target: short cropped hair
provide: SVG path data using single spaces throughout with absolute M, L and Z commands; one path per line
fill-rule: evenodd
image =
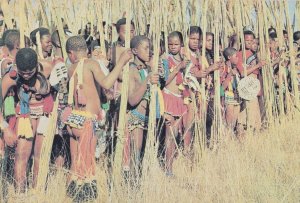
M 14 46 L 19 43 L 20 43 L 20 32 L 17 30 L 11 30 L 13 31 L 9 32 L 5 38 L 4 43 L 10 52 L 11 51 L 16 47 Z
M 138 36 L 134 36 L 131 40 L 130 43 L 130 47 L 131 49 L 136 48 L 140 45 L 142 41 L 148 41 L 149 43 L 149 38 L 147 36 L 143 35 L 136 35 Z
M 255 34 L 251 31 L 250 30 L 246 30 L 245 32 L 244 30 L 244 36 L 247 35 L 252 35 L 253 37 L 254 38 L 255 38 Z
M 273 40 L 275 40 L 277 37 L 277 33 L 275 32 L 273 32 L 269 34 L 269 38 Z
M 189 35 L 196 33 L 197 34 L 202 35 L 202 31 L 200 27 L 198 26 L 190 26 L 190 28 L 187 33 Z
M 75 52 L 82 51 L 86 51 L 87 49 L 87 45 L 85 39 L 81 36 L 77 35 L 79 36 L 73 36 L 68 39 L 66 43 L 66 52 L 69 53 L 71 52 L 69 51 L 77 51 Z
M 230 57 L 238 51 L 234 48 L 230 47 L 229 47 L 225 49 L 223 53 L 223 55 L 226 61 L 230 60 L 229 59 L 229 57 Z
M 126 18 L 121 18 L 123 19 L 119 19 L 116 24 L 115 26 L 116 26 L 117 33 L 119 33 L 121 25 L 125 25 L 126 23 Z M 135 28 L 135 25 L 133 21 L 131 21 L 131 25 Z
M 183 41 L 183 36 L 181 32 L 177 31 L 175 31 L 171 32 L 168 36 L 168 40 L 169 38 L 178 37 L 179 39 L 181 44 L 183 45 L 184 44 Z
M 36 53 L 33 49 L 29 48 L 23 48 L 19 50 L 16 56 L 16 61 L 17 69 L 23 71 L 31 71 L 38 66 L 38 58 Z
M 295 31 L 297 32 L 294 32 L 293 36 L 293 40 L 296 41 L 298 41 L 300 38 L 300 31 Z

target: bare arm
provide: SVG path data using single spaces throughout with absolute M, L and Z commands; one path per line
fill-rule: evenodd
M 2 82 L 2 95 L 3 99 L 6 97 L 8 90 L 12 87 L 16 85 L 16 84 L 15 80 L 12 80 L 9 75 L 10 74 L 7 74 L 3 77 Z
M 166 81 L 166 85 L 170 84 L 175 77 L 176 77 L 177 73 L 180 73 L 178 72 L 182 69 L 182 65 L 184 64 L 181 63 L 179 64 L 174 68 L 172 72 L 170 72 L 168 79 Z
M 131 69 L 129 73 L 129 82 L 128 97 L 128 101 L 131 106 L 136 106 L 142 99 L 147 89 L 147 85 L 148 77 L 147 78 L 145 81 L 141 82 L 140 83 L 138 71 L 135 69 Z
M 229 72 L 229 75 L 228 73 L 225 79 L 222 83 L 222 85 L 224 89 L 225 90 L 226 90 L 232 78 L 232 76 Z
M 246 70 L 246 74 L 245 74 L 243 69 L 241 70 L 242 69 L 238 69 L 240 73 L 241 76 L 243 77 L 247 76 L 255 71 L 266 64 L 265 63 L 263 60 L 261 63 L 260 61 L 257 65 L 249 66 Z
M 113 86 L 115 82 L 118 78 L 120 73 L 122 70 L 124 65 L 129 61 L 132 56 L 132 54 L 130 50 L 127 50 L 122 53 L 122 54 L 115 67 L 109 75 L 105 77 L 105 76 L 102 71 L 101 72 L 100 66 L 96 61 L 90 60 L 89 59 L 88 65 L 90 68 L 93 74 L 95 79 L 100 86 L 105 89 L 109 89 Z
M 50 61 L 42 59 L 41 61 L 40 59 L 40 62 L 42 66 L 42 68 L 43 70 L 39 72 L 42 72 L 44 76 L 48 79 L 49 78 L 53 68 L 53 65 Z

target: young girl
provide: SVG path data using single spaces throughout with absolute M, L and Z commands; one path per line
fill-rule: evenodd
M 181 52 L 183 45 L 183 38 L 181 32 L 176 31 L 169 34 L 168 39 L 168 44 L 169 54 L 167 58 L 168 60 L 168 76 L 166 80 L 165 88 L 163 89 L 163 93 L 165 105 L 165 113 L 164 117 L 167 121 L 165 142 L 166 148 L 166 172 L 167 176 L 172 176 L 172 166 L 175 153 L 176 141 L 176 137 L 183 132 L 184 126 L 183 124 L 186 122 L 187 111 L 187 107 L 184 103 L 183 92 L 185 90 L 185 86 L 183 86 L 183 79 L 184 75 L 183 71 L 186 66 L 186 64 L 180 52 Z
M 123 165 L 123 169 L 125 173 L 129 172 L 130 166 L 135 166 L 135 171 L 136 175 L 133 177 L 139 177 L 140 173 L 145 143 L 145 138 L 147 131 L 150 97 L 150 84 L 159 84 L 159 75 L 156 73 L 151 73 L 151 68 L 145 63 L 150 61 L 151 54 L 150 53 L 150 46 L 149 39 L 145 36 L 136 36 L 131 39 L 130 45 L 132 52 L 134 56 L 134 61 L 130 64 L 129 81 L 128 103 L 129 105 L 127 117 L 127 124 L 129 143 L 126 144 L 130 146 L 134 149 L 133 150 L 129 150 L 128 154 L 124 154 L 124 156 L 128 156 L 129 154 L 133 156 L 133 162 L 126 166 Z M 125 148 L 129 146 L 124 145 L 124 149 Z
M 228 128 L 233 131 L 235 131 L 234 130 L 236 126 L 238 117 L 240 110 L 240 103 L 237 90 L 237 84 L 240 77 L 236 67 L 238 60 L 237 55 L 236 57 L 237 50 L 229 47 L 224 50 L 224 55 L 226 62 L 226 67 L 224 73 L 222 82 L 222 86 L 225 91 L 225 117 L 227 124 Z

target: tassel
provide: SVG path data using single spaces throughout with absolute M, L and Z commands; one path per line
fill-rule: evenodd
M 191 98 L 189 97 L 184 97 L 184 104 L 187 105 L 191 102 Z
M 37 129 L 37 134 L 39 134 L 44 135 L 45 133 L 48 129 L 49 124 L 50 120 L 50 118 L 46 116 L 41 116 L 39 122 Z
M 72 111 L 72 107 L 68 106 L 65 108 L 64 109 L 61 116 L 61 120 L 64 124 L 65 123 L 70 115 L 71 115 Z
M 24 114 L 25 115 L 30 113 L 29 103 L 30 95 L 27 93 L 22 89 L 21 88 L 20 95 L 20 114 Z
M 162 116 L 164 114 L 165 110 L 164 100 L 163 95 L 161 89 L 159 89 L 157 90 L 157 94 L 158 102 L 157 102 L 159 105 L 159 115 Z
M 49 114 L 52 112 L 54 104 L 54 102 L 53 98 L 51 94 L 50 94 L 44 98 L 44 104 L 43 109 L 44 113 Z
M 75 162 L 75 173 L 77 173 L 79 177 L 83 177 L 90 178 L 94 176 L 95 174 L 95 161 L 94 157 L 95 151 L 95 147 L 92 147 L 91 145 L 94 134 L 93 128 L 93 124 L 91 120 L 89 120 L 85 122 L 83 130 L 83 134 L 79 137 L 78 148 L 78 156 L 76 161 Z
M 14 98 L 13 96 L 11 96 L 7 97 L 4 101 L 4 113 L 5 117 L 12 116 L 12 115 L 16 115 L 15 109 L 15 105 Z
M 178 87 L 178 89 L 182 91 L 185 90 L 185 86 L 181 83 Z
M 19 117 L 18 120 L 18 126 L 17 133 L 18 137 L 23 137 L 27 139 L 30 139 L 34 137 L 31 124 L 31 121 L 29 117 Z
M 164 59 L 162 60 L 163 64 L 164 72 L 164 77 L 166 81 L 169 77 L 169 73 L 170 71 L 168 65 L 168 60 Z
M 183 82 L 183 76 L 181 72 L 178 72 L 176 76 L 176 84 L 180 86 Z
M 9 127 L 11 130 L 15 130 L 16 123 L 17 119 L 16 116 L 11 116 L 9 119 Z

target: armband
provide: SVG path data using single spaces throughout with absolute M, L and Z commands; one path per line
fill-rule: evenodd
M 0 129 L 3 130 L 9 127 L 9 125 L 4 119 L 1 123 L 0 121 Z

